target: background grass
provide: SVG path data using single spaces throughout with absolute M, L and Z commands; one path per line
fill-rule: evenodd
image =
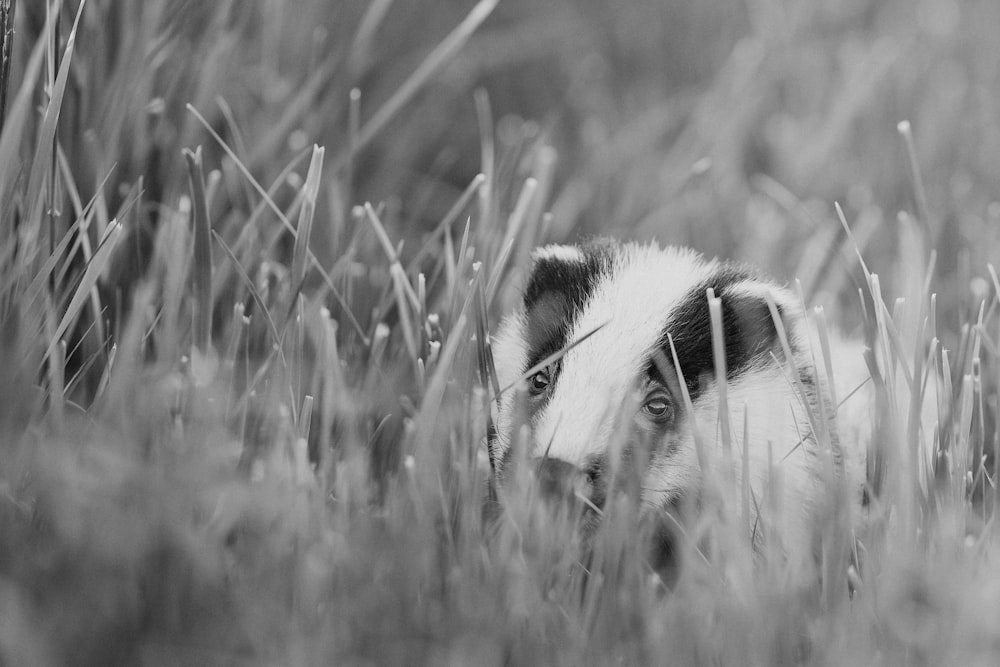
M 325 2 L 320 0 L 90 2 L 63 1 L 17 3 L 9 99 L 0 146 L 0 664 L 995 664 L 999 648 L 1000 562 L 992 545 L 997 395 L 997 262 L 1000 58 L 992 40 L 1000 9 L 994 0 L 684 1 Z M 487 474 L 480 332 L 514 304 L 527 251 L 541 241 L 571 241 L 593 233 L 677 243 L 755 264 L 783 280 L 800 279 L 809 302 L 874 347 L 879 446 L 889 469 L 873 529 L 862 536 L 862 577 L 837 558 L 790 568 L 779 558 L 756 562 L 723 516 L 699 521 L 676 588 L 666 595 L 645 562 L 628 508 L 610 507 L 592 559 L 581 563 L 571 527 L 538 511 L 527 487 L 497 526 L 482 520 Z M 816 529 L 828 546 L 847 534 L 833 517 Z M 847 240 L 832 203 L 840 202 L 856 241 Z M 937 407 L 924 429 L 916 416 L 925 402 Z

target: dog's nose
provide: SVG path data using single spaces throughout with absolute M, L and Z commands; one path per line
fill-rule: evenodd
M 559 459 L 549 458 L 538 460 L 535 471 L 536 479 L 543 496 L 550 501 L 574 503 L 590 497 L 592 485 L 587 475 L 578 467 L 568 462 Z

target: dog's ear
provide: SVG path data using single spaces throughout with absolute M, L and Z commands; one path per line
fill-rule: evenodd
M 581 306 L 590 292 L 603 267 L 603 255 L 586 247 L 566 245 L 548 245 L 533 251 L 531 255 L 532 264 L 524 295 L 524 306 L 526 311 L 530 311 L 538 301 L 549 294 L 554 294 L 570 305 Z
M 686 384 L 694 391 L 703 377 L 714 375 L 715 370 L 711 320 L 708 297 L 709 287 L 721 302 L 723 335 L 726 353 L 726 367 L 729 378 L 737 375 L 750 365 L 774 353 L 780 360 L 782 352 L 777 328 L 768 301 L 773 300 L 783 327 L 794 309 L 793 302 L 782 288 L 740 272 L 722 271 L 694 289 L 674 310 L 666 331 L 673 340 Z M 671 351 L 664 335 L 664 353 L 667 359 L 671 359 Z
M 525 342 L 531 352 L 529 360 L 532 364 L 557 351 L 568 342 L 566 337 L 577 313 L 584 307 L 601 275 L 607 271 L 609 266 L 609 255 L 606 246 L 592 244 L 584 246 L 550 245 L 535 250 L 532 254 L 532 266 L 523 296 L 523 309 L 527 326 Z
M 794 303 L 783 289 L 766 282 L 752 279 L 724 287 L 719 295 L 722 302 L 723 320 L 728 343 L 731 338 L 735 343 L 735 363 L 747 362 L 762 355 L 768 355 L 773 352 L 780 358 L 782 354 L 778 329 L 769 304 L 770 300 L 775 306 L 779 322 L 791 339 L 791 315 L 795 308 Z

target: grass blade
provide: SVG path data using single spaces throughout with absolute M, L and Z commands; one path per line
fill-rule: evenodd
M 60 343 L 66 332 L 76 320 L 80 311 L 90 296 L 91 291 L 96 285 L 97 281 L 107 267 L 108 261 L 122 234 L 123 226 L 115 220 L 108 228 L 99 246 L 88 264 L 66 311 L 49 343 L 45 355 L 45 359 L 49 357 Z
M 186 108 L 190 111 L 234 162 L 236 166 L 258 194 L 290 233 L 296 237 L 297 232 L 283 212 L 240 160 L 235 153 L 206 120 L 192 105 L 188 104 Z M 308 255 L 311 265 L 317 269 L 332 294 L 365 347 L 371 346 L 364 331 L 330 276 L 313 254 L 309 251 Z
M 257 306 L 258 310 L 264 317 L 271 335 L 273 348 L 280 351 L 281 347 L 281 337 L 264 301 L 252 280 L 231 250 L 218 233 L 213 230 L 212 234 L 216 241 L 223 249 L 233 263 L 236 270 L 242 279 L 250 294 Z
M 39 77 L 45 50 L 45 40 L 43 36 L 36 43 L 25 69 L 19 91 L 13 101 L 10 116 L 4 119 L 3 131 L 0 135 L 0 207 L 0 239 L 6 242 L 12 235 L 14 215 L 9 204 L 11 200 L 10 194 L 18 173 L 24 164 L 19 155 L 19 148 L 24 135 L 28 120 L 31 115 L 36 83 Z
M 213 301 L 212 294 L 211 224 L 209 217 L 205 186 L 201 146 L 193 152 L 185 148 L 184 155 L 187 162 L 192 204 L 194 235 L 193 243 L 194 257 L 192 274 L 195 304 L 194 313 L 194 344 L 202 354 L 208 354 L 211 347 Z
M 295 289 L 293 296 L 300 290 L 306 276 L 308 265 L 309 241 L 313 224 L 316 202 L 322 174 L 323 161 L 325 149 L 314 145 L 312 156 L 303 190 L 304 198 L 300 211 L 294 248 L 291 275 L 291 283 Z
M 38 215 L 42 200 L 42 191 L 46 176 L 50 171 L 56 133 L 74 50 L 79 22 L 87 0 L 81 0 L 67 43 L 43 118 L 38 137 L 27 189 L 27 221 L 32 224 L 39 220 Z
M 914 194 L 917 206 L 917 213 L 919 220 L 919 225 L 925 245 L 932 241 L 930 214 L 925 187 L 921 176 L 911 124 L 907 119 L 898 123 L 897 130 L 903 138 L 906 150 L 909 170 L 914 189 Z
M 355 151 L 363 149 L 384 127 L 414 96 L 443 65 L 453 58 L 496 7 L 498 0 L 480 0 L 461 23 L 433 50 L 409 77 L 361 129 L 354 147 Z M 346 155 L 337 160 L 337 169 L 350 157 Z
M 722 315 L 722 304 L 721 299 L 717 298 L 712 288 L 708 288 L 706 295 L 710 316 L 715 375 L 718 394 L 718 409 L 723 451 L 728 466 L 732 460 L 732 446 L 730 416 L 728 404 L 726 356 Z
M 16 0 L 1 0 L 0 5 L 0 135 L 2 133 L 6 112 L 14 36 L 14 23 L 16 11 Z
M 362 69 L 368 57 L 375 34 L 392 4 L 393 0 L 372 0 L 360 22 L 349 50 L 349 61 L 355 76 Z

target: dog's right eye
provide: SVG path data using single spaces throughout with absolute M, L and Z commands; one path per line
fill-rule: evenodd
M 672 420 L 673 416 L 673 407 L 668 396 L 661 393 L 656 393 L 647 398 L 642 410 L 653 420 L 657 422 L 666 423 Z
M 548 369 L 544 369 L 532 375 L 529 381 L 529 388 L 532 394 L 539 395 L 547 391 L 551 383 L 551 380 Z

